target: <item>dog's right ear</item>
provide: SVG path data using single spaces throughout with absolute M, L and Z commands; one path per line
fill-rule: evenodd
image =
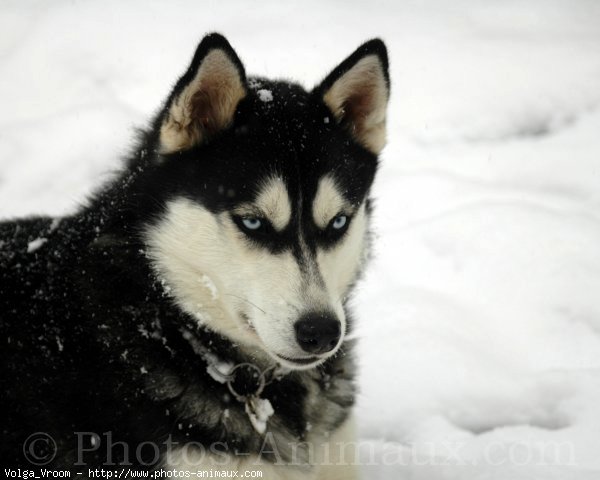
M 237 106 L 247 93 L 244 67 L 230 44 L 222 35 L 214 33 L 204 37 L 198 46 L 190 66 L 184 75 L 177 82 L 166 104 L 161 117 L 159 137 L 161 153 L 171 153 L 187 149 L 205 142 L 213 135 L 226 128 L 231 124 Z

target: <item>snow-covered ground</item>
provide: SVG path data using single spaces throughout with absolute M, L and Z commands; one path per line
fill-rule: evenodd
M 389 139 L 375 191 L 377 202 L 375 258 L 354 302 L 360 319 L 361 389 L 358 411 L 365 475 L 369 480 L 600 479 L 600 2 L 593 0 L 401 1 L 366 0 L 281 2 L 205 1 L 2 1 L 0 8 L 0 216 L 68 212 L 114 168 L 129 145 L 134 125 L 143 125 L 187 63 L 199 38 L 208 31 L 222 31 L 230 40 L 251 73 L 293 78 L 310 87 L 365 39 L 381 35 L 390 49 L 393 96 L 390 108 Z

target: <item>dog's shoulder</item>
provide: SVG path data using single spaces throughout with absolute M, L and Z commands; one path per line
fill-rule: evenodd
M 1 221 L 0 224 L 0 261 L 5 262 L 22 254 L 33 253 L 40 247 L 47 241 L 47 237 L 54 229 L 56 220 L 49 217 L 31 217 L 22 219 Z
M 2 310 L 5 316 L 22 300 L 30 298 L 35 292 L 35 288 L 44 283 L 44 273 L 48 266 L 47 262 L 43 260 L 47 253 L 50 239 L 56 226 L 56 221 L 47 217 L 36 217 L 32 218 L 0 222 L 0 302 L 7 303 Z

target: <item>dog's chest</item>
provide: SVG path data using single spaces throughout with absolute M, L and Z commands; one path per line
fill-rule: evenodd
M 212 461 L 206 452 L 238 461 L 251 457 L 269 463 L 310 463 L 311 443 L 322 442 L 344 422 L 353 403 L 354 387 L 349 365 L 344 369 L 337 365 L 337 375 L 320 371 L 295 373 L 272 382 L 259 395 L 236 398 L 225 384 L 211 378 L 202 383 L 195 382 L 186 386 L 182 395 L 171 400 L 170 416 L 183 419 L 179 424 L 184 428 L 175 432 L 179 445 L 192 445 L 198 450 L 193 456 L 191 463 L 197 462 L 199 457 Z M 168 451 L 164 462 L 187 464 L 188 447 L 184 448 L 178 455 Z M 157 388 L 165 381 L 172 387 L 172 377 L 164 375 L 163 381 L 154 381 L 154 391 L 182 391 L 174 388 Z M 267 405 L 269 412 L 256 412 Z

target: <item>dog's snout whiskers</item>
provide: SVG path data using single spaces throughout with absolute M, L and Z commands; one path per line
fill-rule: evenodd
M 234 297 L 246 302 L 259 310 L 263 313 L 266 314 L 266 311 L 247 299 L 243 297 L 234 294 L 228 293 L 227 293 L 224 295 Z

